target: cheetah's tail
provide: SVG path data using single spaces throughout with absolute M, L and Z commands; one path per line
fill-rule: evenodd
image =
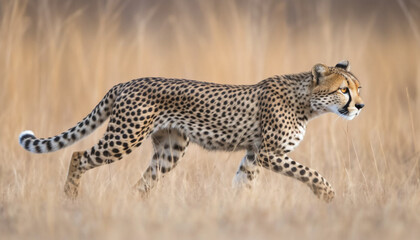
M 25 149 L 33 153 L 44 153 L 57 151 L 72 144 L 93 132 L 98 127 L 108 118 L 112 111 L 112 106 L 120 91 L 122 84 L 118 84 L 111 89 L 97 105 L 88 116 L 87 116 L 73 127 L 62 133 L 53 137 L 45 138 L 36 138 L 33 132 L 28 130 L 22 132 L 19 136 L 19 144 Z

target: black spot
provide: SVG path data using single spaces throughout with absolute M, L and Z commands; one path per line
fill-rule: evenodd
M 301 181 L 306 182 L 310 179 L 306 177 L 301 177 L 301 179 L 300 177 Z
M 115 153 L 119 153 L 119 149 L 115 148 L 111 150 L 113 151 L 111 152 Z
M 36 146 L 35 149 L 35 150 L 37 153 L 41 153 L 41 149 L 40 146 Z
M 97 163 L 101 164 L 103 161 L 104 160 L 99 157 L 96 157 L 95 159 Z
M 275 165 L 273 168 L 273 169 L 275 172 L 279 172 L 283 170 L 283 168 L 279 165 Z
M 29 138 L 28 140 L 25 141 L 25 149 L 29 149 L 29 146 L 31 142 Z
M 174 144 L 173 147 L 174 150 L 181 151 L 181 152 L 184 151 L 184 147 L 181 146 L 177 144 Z
M 47 141 L 46 144 L 47 150 L 49 151 L 53 150 L 52 149 L 51 141 Z

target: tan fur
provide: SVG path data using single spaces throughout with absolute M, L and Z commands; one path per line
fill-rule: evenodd
M 74 127 L 56 136 L 45 139 L 37 139 L 31 131 L 24 131 L 18 140 L 26 150 L 38 153 L 51 152 L 67 146 L 84 137 L 96 128 L 109 117 L 108 127 L 102 139 L 90 149 L 82 152 L 75 152 L 71 159 L 65 190 L 68 197 L 77 197 L 80 180 L 83 173 L 90 169 L 117 161 L 137 147 L 149 136 L 153 138 L 154 152 L 150 165 L 134 187 L 144 193 L 152 189 L 163 176 L 174 169 L 191 141 L 211 150 L 223 150 L 227 151 L 246 150 L 246 155 L 241 162 L 234 180 L 235 186 L 252 187 L 261 167 L 296 179 L 304 183 L 320 198 L 328 202 L 334 198 L 334 189 L 318 172 L 291 159 L 287 154 L 295 149 L 303 139 L 308 121 L 324 113 L 333 112 L 347 119 L 351 119 L 358 115 L 363 104 L 358 92 L 359 82 L 349 70 L 348 61 L 342 61 L 332 68 L 322 64 L 315 65 L 310 72 L 272 77 L 253 85 L 225 85 L 181 79 L 151 78 L 136 79 L 113 87 L 91 113 Z

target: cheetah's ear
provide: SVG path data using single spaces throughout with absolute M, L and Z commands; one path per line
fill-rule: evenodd
M 341 68 L 347 71 L 350 71 L 350 64 L 348 60 L 342 60 L 344 61 L 339 61 L 341 62 L 337 63 L 335 67 L 337 68 Z
M 319 82 L 320 84 L 320 78 L 327 76 L 330 72 L 329 67 L 323 64 L 316 64 L 312 69 L 312 73 L 314 80 L 318 86 Z

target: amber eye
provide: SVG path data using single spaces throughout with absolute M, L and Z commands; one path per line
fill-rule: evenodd
M 347 93 L 348 92 L 348 88 L 340 88 L 339 90 L 343 93 Z

